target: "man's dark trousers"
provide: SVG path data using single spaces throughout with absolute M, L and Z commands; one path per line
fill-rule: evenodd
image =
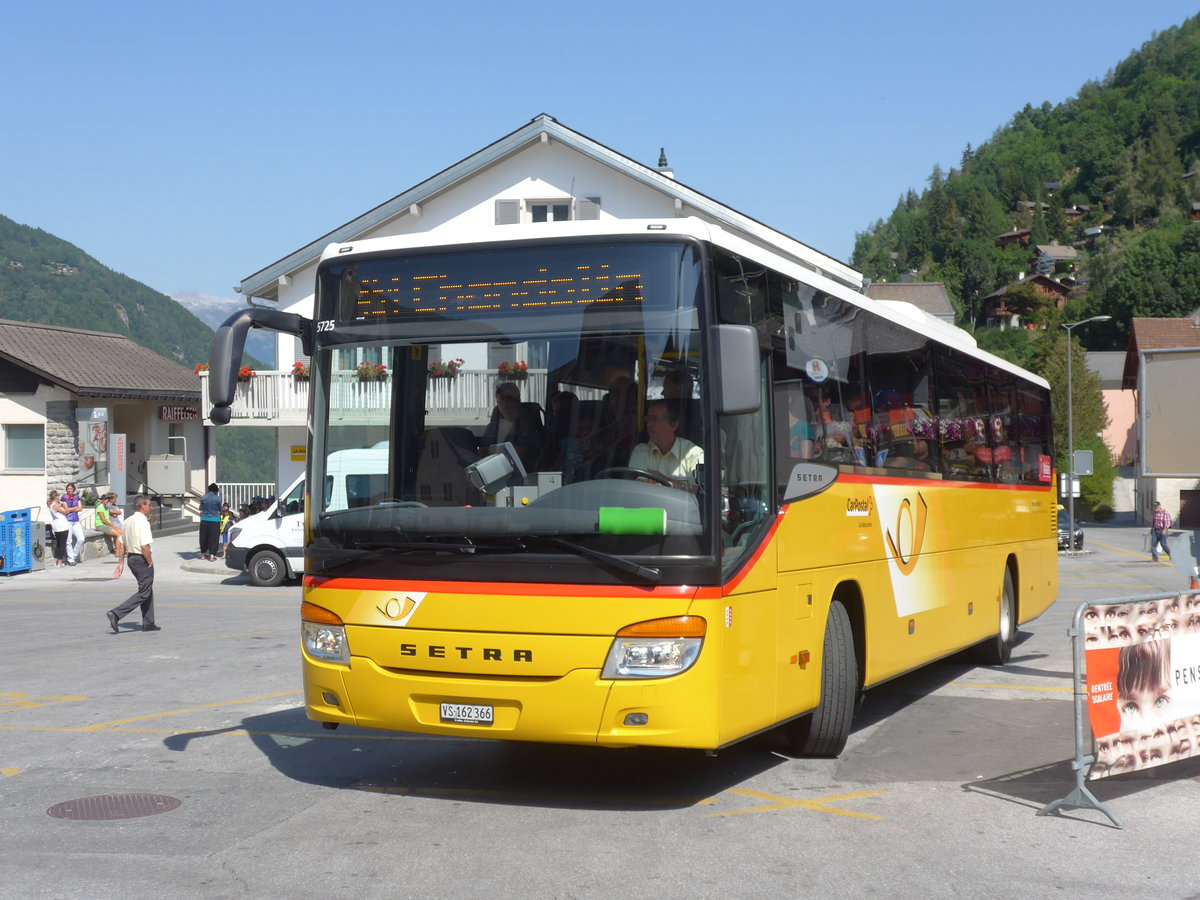
M 127 554 L 126 561 L 129 569 L 135 577 L 138 591 L 113 610 L 119 620 L 140 606 L 143 625 L 154 625 L 153 590 L 154 568 L 147 563 L 141 554 Z

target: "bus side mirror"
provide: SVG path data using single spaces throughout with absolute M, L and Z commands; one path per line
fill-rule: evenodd
M 711 326 L 711 346 L 717 357 L 716 369 L 718 376 L 715 395 L 716 413 L 723 415 L 733 415 L 757 412 L 762 403 L 759 341 L 757 331 L 751 326 L 726 324 Z

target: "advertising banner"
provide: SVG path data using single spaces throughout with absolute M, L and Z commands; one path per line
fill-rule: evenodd
M 1124 773 L 1200 755 L 1200 593 L 1186 593 L 1122 604 L 1090 606 L 1084 613 L 1084 628 L 1088 715 L 1096 744 L 1096 760 L 1089 773 L 1089 780 Z
M 78 481 L 80 485 L 106 485 L 109 478 L 108 463 L 109 426 L 107 407 L 79 408 L 76 414 L 79 428 L 78 457 L 79 474 Z

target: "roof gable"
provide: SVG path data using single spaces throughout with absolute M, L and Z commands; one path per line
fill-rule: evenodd
M 953 323 L 955 316 L 955 310 L 942 282 L 903 282 L 889 283 L 873 283 L 867 286 L 866 295 L 872 299 L 905 301 L 928 313 Z
M 1136 389 L 1139 369 L 1139 356 L 1142 351 L 1168 349 L 1200 348 L 1200 324 L 1195 318 L 1132 318 L 1130 326 L 1130 336 L 1125 358 L 1122 387 L 1126 389 Z
M 46 380 L 81 396 L 189 400 L 200 400 L 200 384 L 194 372 L 120 335 L 39 324 L 0 320 L 0 357 Z
M 279 297 L 279 280 L 318 260 L 326 245 L 362 239 L 376 229 L 403 216 L 419 214 L 420 206 L 535 144 L 558 143 L 584 155 L 642 185 L 673 199 L 677 216 L 695 214 L 727 228 L 756 243 L 768 246 L 835 280 L 859 289 L 862 283 L 861 275 L 845 264 L 716 201 L 657 170 L 637 162 L 559 123 L 552 117 L 542 113 L 526 125 L 311 242 L 244 279 L 237 289 L 246 296 L 274 300 Z

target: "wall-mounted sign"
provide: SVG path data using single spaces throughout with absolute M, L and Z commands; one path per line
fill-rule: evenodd
M 160 420 L 171 422 L 194 421 L 199 420 L 199 409 L 195 407 L 185 406 L 160 406 Z
M 306 445 L 290 445 L 290 459 L 294 462 L 306 462 Z

